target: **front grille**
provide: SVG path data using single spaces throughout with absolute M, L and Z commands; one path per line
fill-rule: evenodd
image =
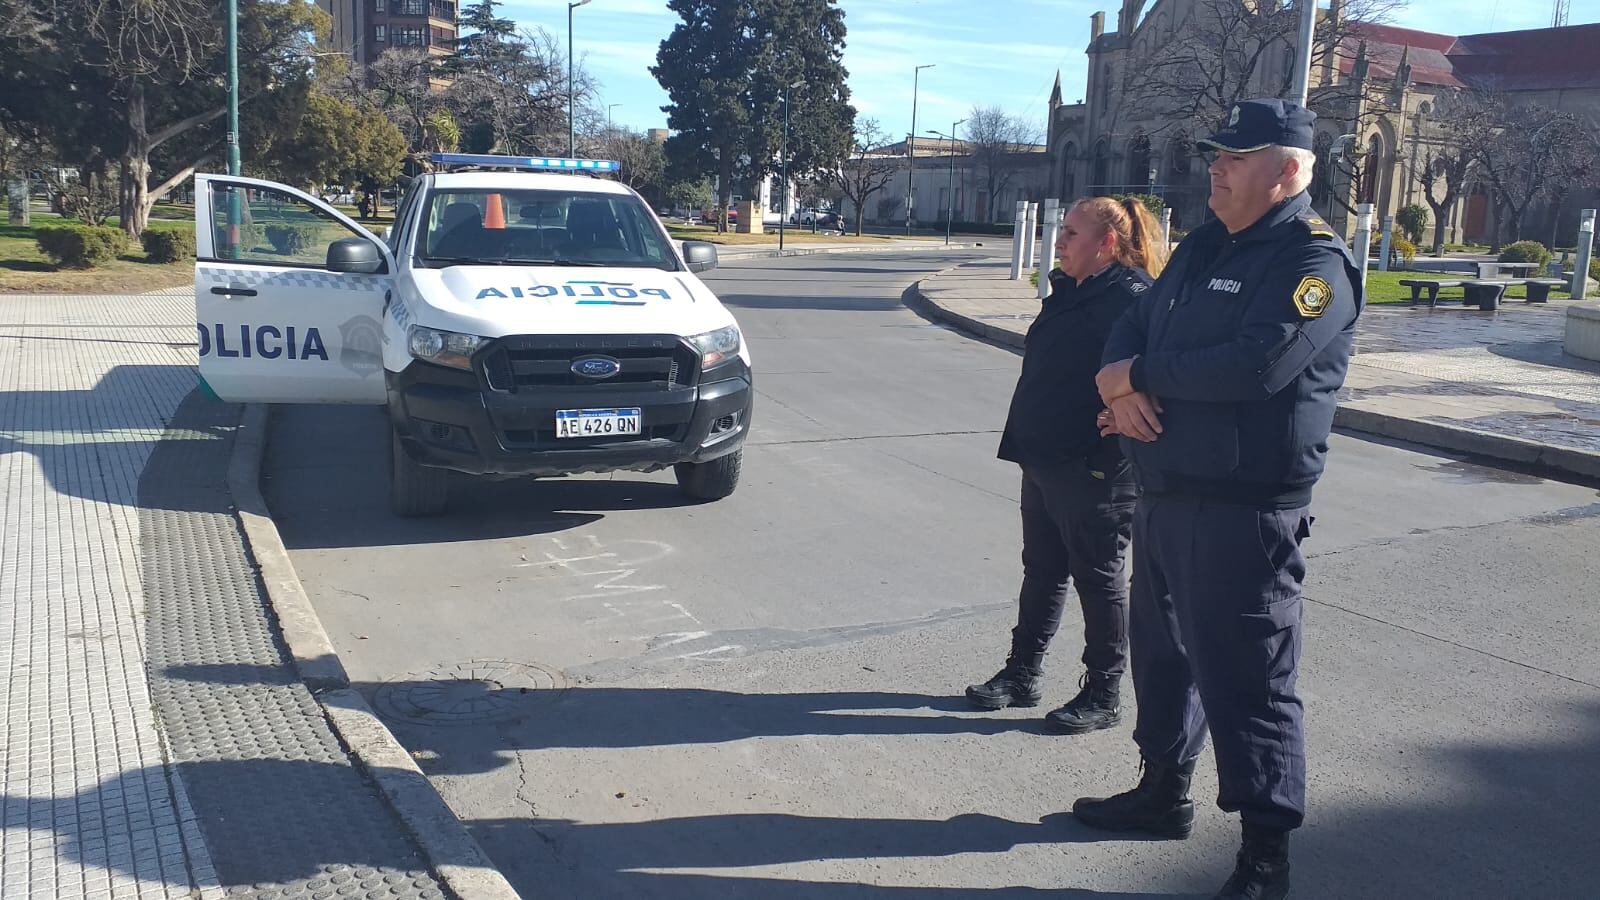
M 675 335 L 646 335 L 642 336 L 515 336 L 501 339 L 480 358 L 479 365 L 486 383 L 494 390 L 506 392 L 543 387 L 583 387 L 602 392 L 609 390 L 668 390 L 692 386 L 699 368 L 699 353 Z M 621 370 L 609 378 L 595 379 L 578 375 L 571 370 L 575 361 L 596 355 L 617 360 Z

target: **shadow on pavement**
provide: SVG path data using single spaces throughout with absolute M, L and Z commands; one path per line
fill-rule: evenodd
M 1097 840 L 1062 813 L 1037 822 L 1021 822 L 980 814 L 958 815 L 946 820 L 856 819 L 774 814 L 718 815 L 612 823 L 580 823 L 563 820 L 508 819 L 469 821 L 468 828 L 492 858 L 527 857 L 530 848 L 575 850 L 581 860 L 581 889 L 584 896 L 667 898 L 671 900 L 762 897 L 771 900 L 814 898 L 929 897 L 1032 898 L 1171 897 L 1184 895 L 1105 892 L 1071 888 L 898 886 L 715 874 L 639 871 L 643 869 L 731 868 L 833 860 L 950 856 L 967 853 L 1004 853 L 1021 845 Z M 512 885 L 530 898 L 551 890 L 536 867 L 524 867 Z
M 187 444 L 225 440 L 238 421 L 241 407 L 205 397 L 197 388 L 195 368 L 182 365 L 120 365 L 109 370 L 90 390 L 0 391 L 0 409 L 7 411 L 0 425 L 0 456 L 24 452 L 34 458 L 52 490 L 63 495 L 120 506 L 196 511 L 180 502 L 151 506 L 142 502 L 138 492 L 140 471 L 159 443 Z M 178 432 L 165 431 L 174 420 L 188 423 Z
M 376 887 L 409 886 L 396 897 L 436 888 L 426 860 L 406 841 L 392 838 L 403 833 L 398 821 L 375 835 L 371 815 L 374 807 L 393 818 L 386 806 L 349 803 L 352 771 L 350 766 L 310 760 L 253 759 L 174 763 L 169 774 L 180 780 L 195 806 L 194 812 L 217 876 L 224 887 L 288 885 L 325 877 L 330 892 L 376 880 L 376 885 L 358 890 L 356 896 L 378 896 Z M 73 794 L 53 798 L 0 796 L 5 827 L 28 831 L 57 830 L 57 852 L 85 866 L 158 882 L 185 871 L 185 857 L 196 848 L 185 848 L 176 826 L 151 838 L 151 816 L 178 818 L 184 811 L 161 812 L 172 805 L 168 769 L 154 766 L 127 771 Z M 231 796 L 230 810 L 248 810 L 248 814 L 220 815 L 203 798 Z
M 1600 862 L 1588 837 L 1600 833 L 1600 710 L 1599 699 L 1557 713 L 1571 738 L 1537 745 L 1477 742 L 1470 736 L 1408 758 L 1413 785 L 1362 784 L 1357 802 L 1335 806 L 1336 793 L 1312 809 L 1312 819 L 1294 840 L 1297 897 L 1432 897 L 1587 896 L 1600 876 Z M 503 818 L 468 824 L 507 871 L 528 874 L 530 847 L 553 853 L 549 865 L 574 867 L 594 896 L 709 897 L 1034 896 L 1033 888 L 974 890 L 912 888 L 632 871 L 640 868 L 761 866 L 819 860 L 1005 852 L 1021 844 L 1069 844 L 1108 839 L 1054 815 L 1036 824 L 971 813 L 946 820 L 857 819 L 758 813 L 608 823 Z M 405 747 L 422 757 L 431 775 L 463 775 L 511 765 L 514 752 L 564 748 L 625 748 L 725 742 L 770 736 L 988 734 L 1037 728 L 1035 719 L 1006 719 L 983 713 L 951 714 L 965 704 L 955 698 L 884 692 L 759 695 L 710 690 L 585 687 L 566 690 L 556 698 L 523 697 L 523 707 L 491 727 L 430 727 L 406 720 L 388 723 Z M 217 666 L 170 670 L 171 676 L 233 683 L 253 677 L 250 671 Z
M 397 517 L 389 507 L 388 471 L 383 461 L 389 451 L 387 421 L 380 411 L 328 406 L 278 406 L 272 415 L 262 489 L 289 550 L 444 543 L 559 533 L 594 523 L 610 511 L 664 509 L 700 505 L 670 481 L 646 479 L 663 477 L 621 472 L 605 480 L 595 477 L 492 480 L 461 476 L 452 477 L 450 510 L 436 518 L 408 519 Z M 316 441 L 293 438 L 296 433 L 316 433 Z

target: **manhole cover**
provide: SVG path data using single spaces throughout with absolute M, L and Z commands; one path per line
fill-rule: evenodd
M 406 676 L 386 682 L 377 689 L 373 701 L 384 717 L 433 726 L 487 724 L 515 720 L 529 713 L 534 705 L 555 696 L 567 685 L 559 671 L 538 665 L 500 660 L 472 660 L 420 675 Z

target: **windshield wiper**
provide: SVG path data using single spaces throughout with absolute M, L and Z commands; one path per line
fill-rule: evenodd
M 423 257 L 423 261 L 431 266 L 478 265 L 503 265 L 505 260 L 489 258 L 445 257 L 429 256 L 431 257 Z
M 554 266 L 577 267 L 613 267 L 617 268 L 626 267 L 624 264 L 584 261 L 564 259 L 554 259 L 556 260 L 542 261 L 546 264 Z

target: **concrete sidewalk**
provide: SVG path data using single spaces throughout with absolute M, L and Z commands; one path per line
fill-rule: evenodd
M 0 671 L 6 679 L 0 825 L 0 895 L 9 898 L 377 897 L 434 899 L 462 894 L 443 872 L 471 864 L 470 858 L 440 859 L 414 822 L 402 819 L 381 783 L 386 774 L 352 752 L 351 730 L 335 722 L 329 693 L 312 694 L 294 668 L 256 566 L 258 551 L 245 543 L 229 478 L 242 410 L 197 392 L 192 296 L 189 291 L 141 296 L 5 296 L 0 324 Z
M 1543 467 L 1589 477 L 1600 477 L 1600 365 L 1563 354 L 1564 311 L 1572 302 L 1556 301 L 1546 304 L 1511 303 L 1491 312 L 1444 302 L 1437 307 L 1371 306 L 1363 315 L 1337 421 L 1340 427 L 1453 451 Z M 912 294 L 921 311 L 992 342 L 1019 349 L 1040 304 L 1030 283 L 1008 279 L 1008 260 L 982 260 L 955 266 L 920 282 Z

